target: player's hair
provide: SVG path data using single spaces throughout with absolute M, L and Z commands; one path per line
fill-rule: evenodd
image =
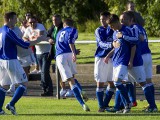
M 71 27 L 74 25 L 74 21 L 70 18 L 68 18 L 64 20 L 63 23 L 64 23 L 68 26 L 72 26 Z
M 103 12 L 102 13 L 101 11 L 100 16 L 105 16 L 106 17 L 110 15 L 110 12 L 106 11 Z
M 61 20 L 61 16 L 58 14 L 54 14 L 52 17 L 60 18 Z
M 107 21 L 108 24 L 116 23 L 119 22 L 119 17 L 115 14 L 111 14 L 108 20 Z
M 14 16 L 17 15 L 15 12 L 12 11 L 10 12 L 5 13 L 4 18 L 5 21 L 9 21 L 9 19 L 13 19 Z
M 35 19 L 33 20 L 37 21 L 37 17 L 36 16 L 32 16 L 28 19 Z
M 135 16 L 134 11 L 126 11 L 122 14 L 126 14 L 129 18 L 131 20 L 134 22 L 137 22 L 135 20 Z

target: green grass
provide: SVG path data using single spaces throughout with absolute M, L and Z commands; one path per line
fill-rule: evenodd
M 94 33 L 78 33 L 78 40 L 95 40 L 95 36 Z
M 148 103 L 145 101 L 138 101 L 138 106 L 132 109 L 131 113 L 127 114 L 117 114 L 105 112 L 103 113 L 99 113 L 97 112 L 98 108 L 97 101 L 95 100 L 89 100 L 87 103 L 91 110 L 91 112 L 86 112 L 82 110 L 82 108 L 75 99 L 63 99 L 59 100 L 51 98 L 43 98 L 35 97 L 37 98 L 31 97 L 23 97 L 16 105 L 18 116 L 15 116 L 11 115 L 10 111 L 4 110 L 6 111 L 8 115 L 2 116 L 0 116 L 0 120 L 108 120 L 106 119 L 111 120 L 138 120 L 142 119 L 149 120 L 156 120 L 160 119 L 160 112 L 156 113 L 147 113 L 141 112 L 142 108 Z M 5 103 L 6 104 L 11 98 L 9 97 L 7 97 Z M 160 107 L 160 102 L 157 102 L 158 107 Z M 112 99 L 111 105 L 113 105 L 113 101 Z

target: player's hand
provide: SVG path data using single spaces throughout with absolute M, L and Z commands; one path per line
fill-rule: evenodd
M 129 62 L 128 67 L 128 69 L 131 69 L 133 67 L 133 63 L 131 62 Z
M 113 47 L 116 48 L 120 47 L 120 42 L 118 41 L 113 41 Z
M 118 32 L 116 35 L 117 38 L 120 38 L 124 35 L 120 32 Z
M 114 42 L 112 43 L 114 48 L 116 48 L 116 41 L 112 41 Z
M 110 58 L 107 56 L 106 56 L 103 61 L 104 61 L 107 65 Z
M 50 44 L 55 44 L 54 40 L 50 38 L 48 41 Z
M 76 62 L 76 54 L 74 53 L 72 53 L 72 61 L 75 62 Z

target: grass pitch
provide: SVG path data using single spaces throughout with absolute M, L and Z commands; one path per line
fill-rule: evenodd
M 98 108 L 97 101 L 95 100 L 89 100 L 87 103 L 91 110 L 91 112 L 85 112 L 79 104 L 76 99 L 64 99 L 58 100 L 54 98 L 49 98 L 31 97 L 23 97 L 16 105 L 18 116 L 15 116 L 11 115 L 10 111 L 5 110 L 5 107 L 4 110 L 6 111 L 7 115 L 0 116 L 0 120 L 108 120 L 143 120 L 141 119 L 150 120 L 159 120 L 160 118 L 160 112 L 156 113 L 145 113 L 141 111 L 146 104 L 147 106 L 147 102 L 145 101 L 138 101 L 138 106 L 134 108 L 132 108 L 131 113 L 127 114 L 118 114 L 105 112 L 103 113 L 99 113 L 97 112 Z M 9 102 L 11 98 L 9 97 L 7 97 L 4 105 L 8 102 Z M 158 108 L 160 108 L 160 101 L 157 101 Z M 111 102 L 111 105 L 113 105 L 113 99 Z

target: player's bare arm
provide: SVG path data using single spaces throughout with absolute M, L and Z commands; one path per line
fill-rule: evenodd
M 70 47 L 72 52 L 72 58 L 73 62 L 76 62 L 76 58 L 75 45 L 73 44 L 69 44 Z
M 107 55 L 104 59 L 104 61 L 107 65 L 108 63 L 109 58 L 110 59 L 114 52 L 114 47 Z

